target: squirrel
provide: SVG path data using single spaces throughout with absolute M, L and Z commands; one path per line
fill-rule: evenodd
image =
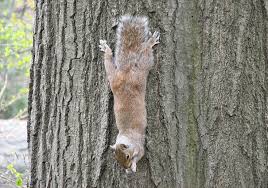
M 136 172 L 136 164 L 144 155 L 145 131 L 147 123 L 145 97 L 147 77 L 150 70 L 154 64 L 153 57 L 153 51 L 152 47 L 159 43 L 160 33 L 155 31 L 152 35 L 149 31 L 147 17 L 135 16 L 121 16 L 117 29 L 117 40 L 116 44 L 115 57 L 114 57 L 111 49 L 107 44 L 106 40 L 100 40 L 100 50 L 104 52 L 104 63 L 108 81 L 114 97 L 114 110 L 117 127 L 119 131 L 114 145 L 110 146 L 114 152 L 115 158 L 120 165 L 125 168 L 127 173 L 132 172 Z

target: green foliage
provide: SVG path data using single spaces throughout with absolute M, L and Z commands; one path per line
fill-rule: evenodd
M 1 64 L 0 71 L 6 70 L 10 70 L 14 72 L 18 72 L 25 71 L 29 68 L 31 57 L 30 51 L 32 43 L 32 36 L 31 32 L 32 28 L 31 24 L 27 24 L 22 20 L 18 18 L 15 14 L 12 14 L 12 16 L 9 21 L 4 19 L 0 20 L 0 46 L 2 47 L 3 51 L 1 49 L 0 54 L 0 60 Z
M 13 164 L 9 164 L 7 167 L 8 171 L 9 170 L 14 176 L 15 174 L 16 180 L 15 182 L 17 187 L 22 187 L 23 183 L 22 174 L 18 172 L 17 171 L 14 167 Z
M 32 35 L 32 28 L 33 6 L 34 0 L 28 0 L 27 1 L 21 0 L 15 0 L 14 2 L 9 0 L 0 1 L 0 89 L 5 88 L 3 96 L 0 95 L 0 118 L 7 118 L 14 117 L 20 112 L 27 108 L 27 103 L 29 71 L 31 59 Z M 4 82 L 6 75 L 8 79 L 5 86 Z M 20 10 L 25 10 L 23 12 Z

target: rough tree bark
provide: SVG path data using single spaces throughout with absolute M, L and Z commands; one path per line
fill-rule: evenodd
M 268 89 L 268 73 L 267 40 L 268 36 L 267 11 L 264 0 L 245 1 L 215 0 L 198 0 L 140 1 L 110 0 L 106 1 L 68 0 L 55 1 L 41 0 L 36 2 L 36 14 L 34 34 L 33 59 L 31 69 L 29 103 L 28 137 L 31 154 L 31 187 L 142 187 L 146 188 L 153 187 L 251 187 L 268 187 L 268 115 L 267 111 Z M 116 24 L 119 16 L 126 13 L 149 16 L 151 30 L 159 30 L 161 34 L 161 43 L 155 50 L 155 65 L 149 76 L 147 94 L 148 127 L 146 134 L 146 156 L 138 163 L 136 175 L 127 175 L 116 163 L 108 146 L 114 143 L 117 132 L 113 111 L 113 98 L 108 86 L 101 56 L 98 47 L 99 39 L 106 39 L 114 50 Z

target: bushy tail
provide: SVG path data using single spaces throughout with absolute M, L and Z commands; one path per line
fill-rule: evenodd
M 148 21 L 147 17 L 131 16 L 122 16 L 119 23 L 117 30 L 117 38 L 116 51 L 116 55 L 117 57 L 126 55 L 130 52 L 138 52 L 141 48 L 142 43 L 146 41 L 148 37 L 148 31 L 149 33 L 148 25 Z

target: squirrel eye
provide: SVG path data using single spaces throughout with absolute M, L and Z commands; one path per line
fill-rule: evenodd
M 129 155 L 127 153 L 126 157 L 127 161 L 129 159 Z

